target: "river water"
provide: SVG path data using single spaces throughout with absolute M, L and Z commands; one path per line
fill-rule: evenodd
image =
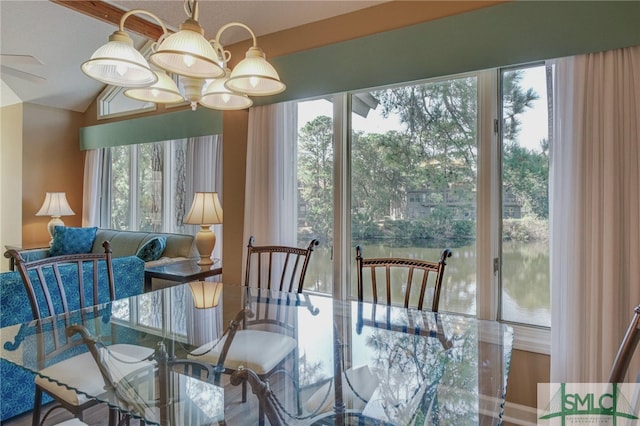
M 550 323 L 549 252 L 547 242 L 515 242 L 509 241 L 503 243 L 502 276 L 502 320 L 518 322 L 549 327 Z M 476 315 L 476 248 L 474 244 L 451 248 L 454 255 L 447 261 L 440 302 L 440 310 Z M 319 247 L 313 254 L 305 281 L 305 288 L 323 292 L 330 292 L 333 284 L 330 251 L 327 247 Z M 381 243 L 366 243 L 363 249 L 365 257 L 402 257 L 433 260 L 439 260 L 442 249 L 412 246 L 400 247 L 392 246 Z M 352 289 L 355 296 L 356 280 L 355 247 L 352 256 Z

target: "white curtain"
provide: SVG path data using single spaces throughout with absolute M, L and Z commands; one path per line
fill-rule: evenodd
M 100 226 L 101 220 L 101 204 L 103 175 L 104 171 L 103 166 L 105 162 L 106 153 L 106 149 L 100 148 L 101 149 L 88 150 L 85 154 L 85 161 L 83 185 L 83 200 L 82 223 L 82 227 L 89 227 Z
M 224 216 L 224 201 L 222 191 L 222 135 L 210 135 L 200 137 L 190 138 L 187 140 L 186 159 L 186 172 L 187 180 L 185 184 L 185 189 L 186 209 L 185 213 L 189 211 L 195 192 L 209 192 L 213 191 L 218 193 Z M 222 247 L 222 224 L 218 225 L 213 225 L 212 229 L 217 238 L 215 247 L 213 253 L 213 258 L 221 259 Z M 192 234 L 199 232 L 199 227 L 194 225 L 186 225 Z
M 616 353 L 633 313 L 632 308 L 640 303 L 640 46 L 561 59 L 556 62 L 556 86 L 554 113 L 554 139 L 551 149 L 550 193 L 552 323 L 551 382 L 591 382 L 606 381 Z M 637 356 L 630 368 L 628 377 L 636 377 L 640 363 Z
M 296 245 L 297 241 L 297 193 L 296 163 L 297 107 L 293 101 L 271 105 L 250 108 L 249 113 L 245 200 L 244 240 L 246 245 L 250 236 L 254 235 L 257 245 L 273 244 Z

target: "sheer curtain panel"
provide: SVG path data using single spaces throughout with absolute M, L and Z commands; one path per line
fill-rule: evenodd
M 296 203 L 297 197 L 296 158 L 297 112 L 295 103 L 288 102 L 277 104 L 250 108 L 249 114 L 245 201 L 244 243 L 247 243 L 250 236 L 255 236 L 256 245 L 275 244 L 295 246 L 297 242 L 297 225 Z
M 82 226 L 87 227 L 100 226 L 101 220 L 101 212 L 102 182 L 104 182 L 103 174 L 105 173 L 105 161 L 108 157 L 106 148 L 99 148 L 92 150 L 87 150 L 85 156 L 85 162 L 83 184 L 83 199 Z
M 556 64 L 554 139 L 551 149 L 550 196 L 552 319 L 551 382 L 595 382 L 606 381 L 619 345 L 632 316 L 632 308 L 640 303 L 640 46 L 559 59 Z M 630 377 L 635 378 L 640 365 L 637 355 L 630 368 Z

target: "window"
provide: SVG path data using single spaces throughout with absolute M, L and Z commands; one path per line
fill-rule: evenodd
M 195 234 L 200 228 L 194 225 L 184 225 L 183 220 L 191 205 L 194 191 L 216 191 L 221 193 L 221 138 L 215 135 L 194 138 L 107 148 L 109 156 L 106 184 L 103 190 L 102 227 L 123 230 L 137 230 L 151 232 L 169 232 Z
M 475 216 L 464 215 L 475 210 L 476 200 L 477 140 L 477 79 L 474 75 L 456 78 L 382 89 L 363 93 L 368 98 L 376 100 L 376 104 L 364 115 L 360 115 L 352 102 L 351 126 L 351 246 L 362 245 L 365 257 L 400 257 L 438 260 L 444 247 L 451 247 L 457 254 L 456 261 L 449 261 L 440 309 L 475 315 L 475 280 L 469 279 L 475 269 Z M 351 290 L 355 295 L 356 279 L 352 275 Z M 407 200 L 411 198 L 410 193 L 421 202 L 410 204 Z M 352 269 L 357 266 L 352 258 Z
M 111 210 L 109 228 L 160 232 L 167 229 L 179 230 L 183 223 L 171 222 L 169 218 L 184 217 L 184 205 L 178 206 L 179 210 L 167 215 L 164 207 L 165 189 L 168 197 L 173 191 L 169 181 L 166 181 L 164 164 L 171 165 L 175 168 L 181 168 L 177 160 L 185 156 L 173 155 L 171 142 L 159 142 L 110 148 L 112 157 L 111 166 L 111 180 L 110 195 Z M 184 150 L 184 145 L 178 142 L 172 146 L 177 150 Z
M 550 125 L 547 90 L 547 67 L 543 64 L 532 66 L 505 69 L 501 70 L 502 104 L 501 116 L 502 122 L 502 181 L 501 296 L 501 318 L 505 320 L 549 327 L 551 323 L 550 319 L 548 191 Z
M 331 294 L 333 281 L 332 268 L 333 224 L 334 210 L 333 195 L 334 185 L 333 98 L 303 102 L 298 103 L 298 139 L 297 148 L 298 206 L 297 210 L 298 222 L 298 237 L 299 245 L 307 245 L 312 238 L 318 238 L 324 243 L 314 250 L 314 254 L 305 278 L 305 284 L 308 289 Z
M 545 68 L 544 64 L 503 70 L 492 70 L 320 99 L 298 102 L 298 225 L 299 245 L 307 243 L 311 235 L 320 237 L 323 243 L 314 256 L 307 275 L 306 287 L 310 290 L 350 294 L 355 287 L 355 275 L 350 278 L 348 286 L 333 285 L 355 269 L 354 245 L 362 244 L 366 256 L 393 256 L 438 259 L 443 248 L 450 247 L 455 255 L 449 260 L 441 301 L 441 310 L 496 318 L 533 325 L 549 326 L 548 228 L 547 157 L 548 140 L 536 140 L 536 150 L 529 149 L 530 138 L 548 134 Z M 503 118 L 504 126 L 497 126 L 499 115 Z M 346 219 L 337 212 L 350 211 Z M 501 153 L 494 148 L 499 141 L 502 147 Z
M 107 88 L 101 93 L 97 99 L 98 109 L 98 119 L 103 119 L 133 114 L 148 111 L 152 111 L 156 109 L 156 105 L 151 102 L 144 102 L 132 99 L 124 95 L 125 87 L 107 86 Z

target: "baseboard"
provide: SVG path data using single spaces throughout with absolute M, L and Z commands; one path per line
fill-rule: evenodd
M 505 405 L 503 417 L 503 425 L 506 426 L 512 425 L 531 426 L 537 426 L 537 409 L 535 408 L 519 404 L 512 403 L 507 401 Z

